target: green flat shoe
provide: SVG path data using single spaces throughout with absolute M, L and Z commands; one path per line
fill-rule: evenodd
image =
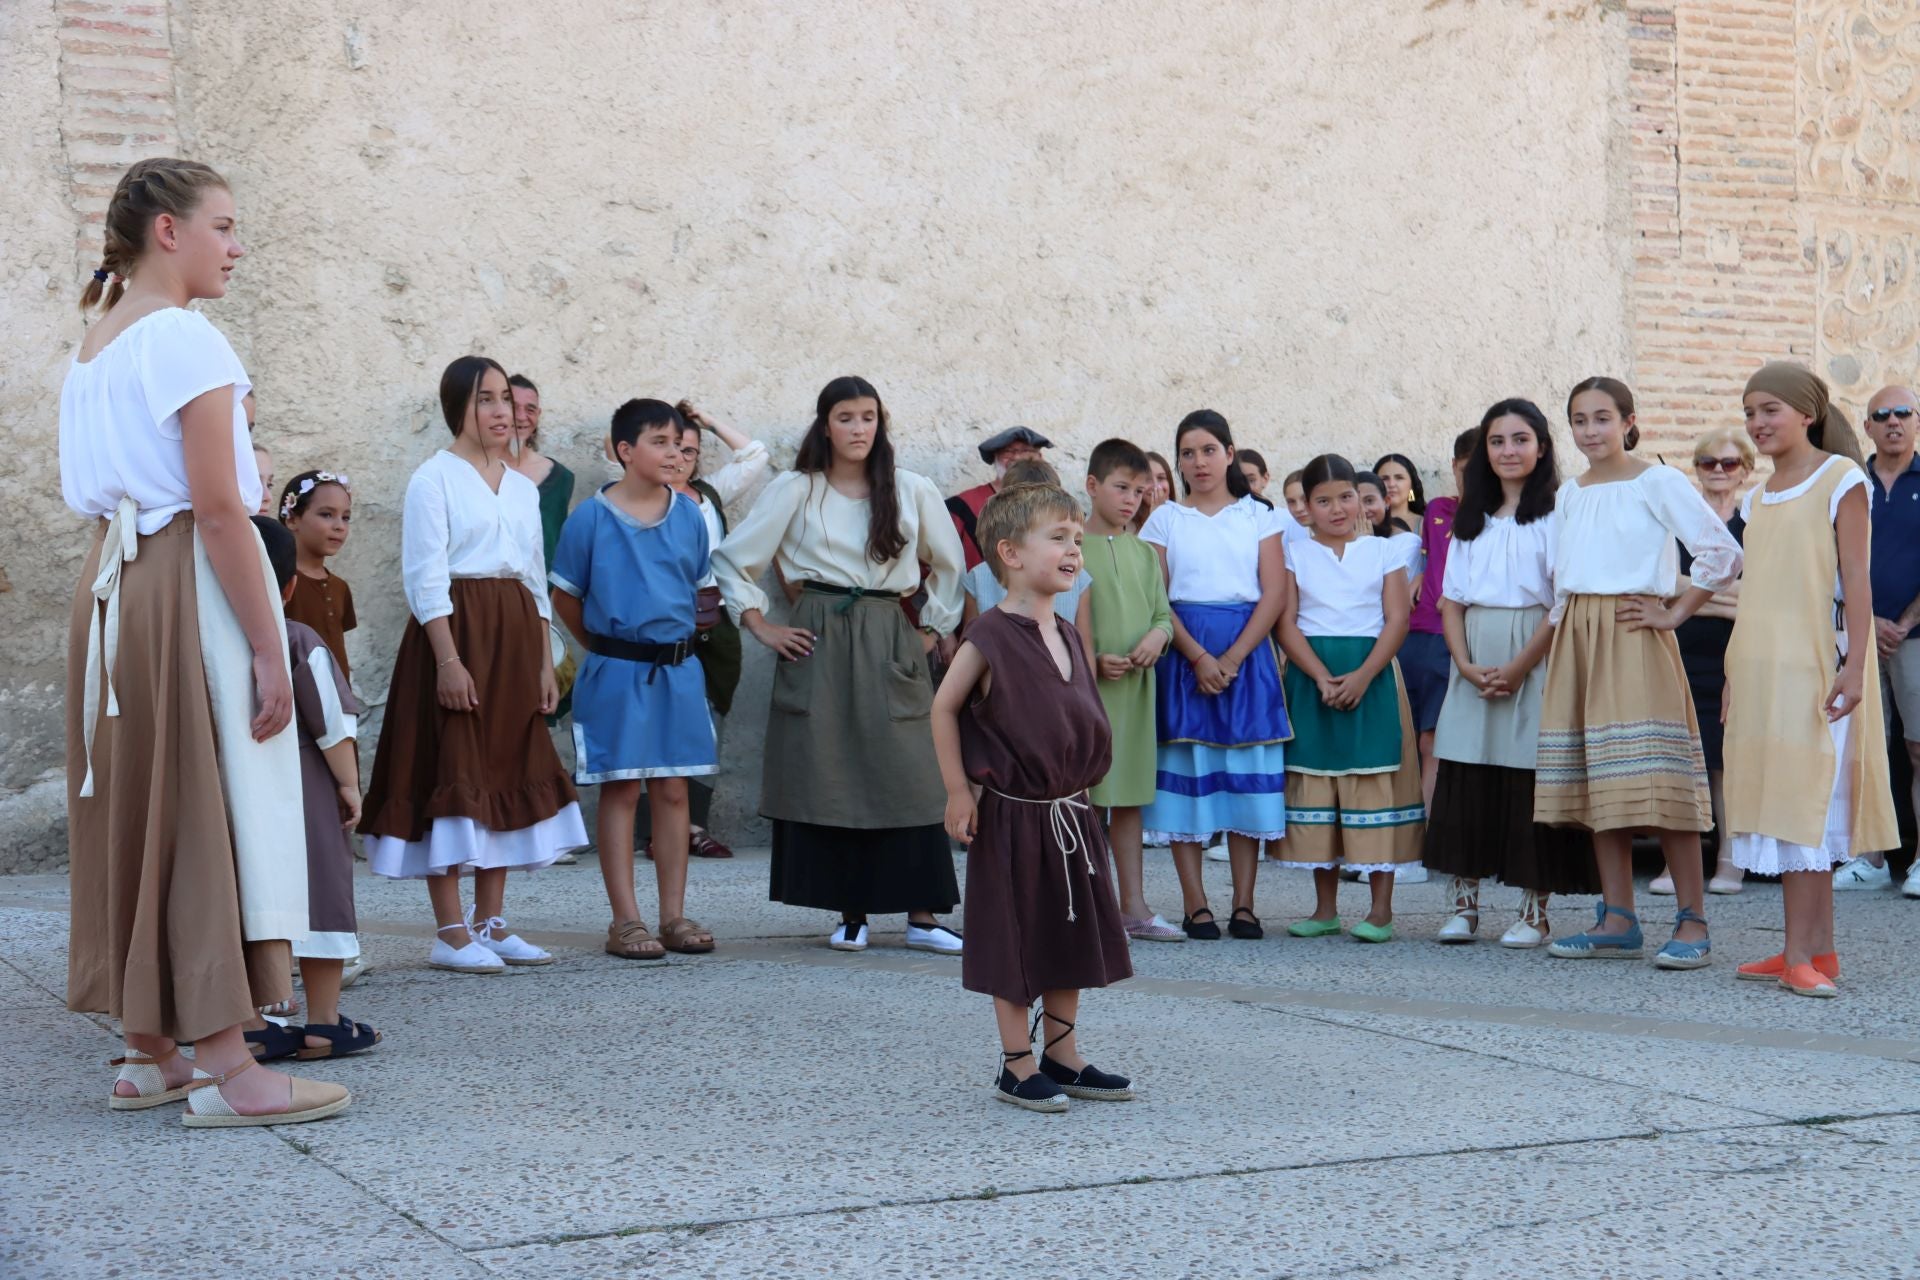
M 1290 923 L 1287 930 L 1291 936 L 1299 938 L 1315 938 L 1339 934 L 1343 928 L 1341 920 L 1337 917 L 1331 920 L 1305 919 Z
M 1390 942 L 1394 935 L 1392 925 L 1378 926 L 1364 920 L 1355 924 L 1349 932 L 1356 941 L 1367 943 L 1383 943 Z

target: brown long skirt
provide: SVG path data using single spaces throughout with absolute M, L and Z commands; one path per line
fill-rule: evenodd
M 112 674 L 120 715 L 107 717 L 103 691 L 93 747 L 94 796 L 79 797 L 87 766 L 83 721 L 88 629 L 96 604 L 90 588 L 97 573 L 105 527 L 100 521 L 75 594 L 69 632 L 66 708 L 71 915 L 68 1008 L 118 1017 L 126 1034 L 158 1035 L 189 1043 L 244 1021 L 260 1006 L 291 997 L 290 944 L 286 941 L 243 942 L 235 854 L 221 778 L 198 626 L 192 515 L 182 512 L 156 533 L 138 539 L 137 555 L 121 568 L 118 652 Z
M 437 669 L 430 640 L 417 620 L 410 618 L 402 635 L 358 831 L 368 838 L 372 868 L 381 875 L 415 877 L 466 867 L 545 866 L 564 850 L 585 843 L 576 808 L 577 793 L 560 760 L 539 709 L 539 676 L 549 632 L 524 584 L 517 579 L 455 579 L 450 587 L 454 610 L 449 620 L 455 645 L 474 681 L 480 707 L 472 712 L 448 711 L 437 702 Z M 480 830 L 467 836 L 441 838 L 434 825 L 440 819 L 468 819 Z

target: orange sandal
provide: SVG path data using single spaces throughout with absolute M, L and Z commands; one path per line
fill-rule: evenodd
M 1823 973 L 1812 965 L 1801 965 L 1787 968 L 1779 978 L 1779 985 L 1797 995 L 1821 998 L 1833 998 L 1839 994 L 1837 986 Z
M 1765 959 L 1740 965 L 1736 971 L 1736 979 L 1743 980 L 1777 982 L 1785 970 L 1784 952 Z M 1840 976 L 1840 967 L 1837 953 L 1828 953 L 1812 957 L 1812 968 L 1836 982 Z

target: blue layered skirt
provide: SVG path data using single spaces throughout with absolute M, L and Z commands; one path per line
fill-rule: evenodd
M 1248 657 L 1226 691 L 1215 696 L 1200 692 L 1191 664 L 1171 650 L 1160 659 L 1156 673 L 1156 714 L 1158 741 L 1155 797 L 1142 813 L 1150 840 L 1206 843 L 1218 832 L 1236 833 L 1259 840 L 1279 840 L 1286 832 L 1284 744 L 1293 737 L 1282 691 L 1278 658 L 1271 642 L 1264 639 Z M 1235 642 L 1255 610 L 1252 603 L 1223 604 L 1178 602 L 1171 606 L 1190 635 L 1210 653 L 1221 654 Z

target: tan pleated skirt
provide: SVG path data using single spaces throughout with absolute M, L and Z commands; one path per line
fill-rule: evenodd
M 1580 827 L 1596 832 L 1642 828 L 1694 832 L 1712 830 L 1710 792 L 1694 704 L 1675 638 L 1670 631 L 1630 630 L 1615 619 L 1618 597 L 1574 595 L 1553 637 L 1541 707 L 1534 819 L 1541 824 Z
M 70 884 L 69 1009 L 118 1017 L 125 1032 L 193 1041 L 243 1021 L 259 1006 L 291 997 L 290 945 L 286 940 L 245 943 L 242 936 L 238 880 L 199 637 L 192 515 L 182 512 L 155 534 L 139 538 L 137 554 L 121 568 L 117 659 L 111 675 L 121 714 L 109 718 L 102 696 L 92 753 L 95 794 L 78 796 L 88 766 L 82 724 L 89 621 L 97 605 L 91 592 L 106 525 L 99 522 L 71 612 L 66 695 Z

